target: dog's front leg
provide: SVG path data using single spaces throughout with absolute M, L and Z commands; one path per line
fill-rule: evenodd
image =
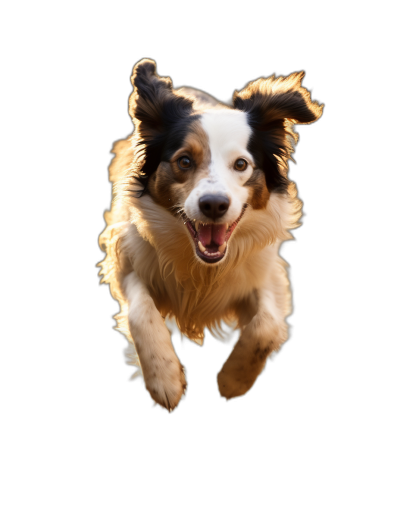
M 186 382 L 183 368 L 172 346 L 170 334 L 161 315 L 158 311 L 148 290 L 135 273 L 131 272 L 124 278 L 124 289 L 129 305 L 128 317 L 130 330 L 140 362 L 146 387 L 155 401 L 162 406 L 171 411 L 177 406 L 186 387 Z
M 287 326 L 285 319 L 284 312 L 278 307 L 274 293 L 265 289 L 258 292 L 258 309 L 256 314 L 244 329 L 231 354 L 218 375 L 218 383 L 221 396 L 228 399 L 245 394 L 249 390 L 264 367 L 269 354 L 280 347 L 287 340 Z

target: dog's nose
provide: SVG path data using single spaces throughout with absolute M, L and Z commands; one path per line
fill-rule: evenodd
M 224 215 L 228 209 L 230 204 L 230 201 L 228 197 L 224 195 L 209 195 L 211 194 L 202 196 L 199 200 L 199 206 L 202 213 L 206 216 L 214 220 Z

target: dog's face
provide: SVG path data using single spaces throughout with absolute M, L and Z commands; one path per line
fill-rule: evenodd
M 207 110 L 197 116 L 188 124 L 178 149 L 173 152 L 167 161 L 161 161 L 155 173 L 149 180 L 148 190 L 152 198 L 159 204 L 169 209 L 176 215 L 180 215 L 187 228 L 189 236 L 192 240 L 197 257 L 204 263 L 209 264 L 220 262 L 226 255 L 228 242 L 242 216 L 247 205 L 257 208 L 265 207 L 268 196 L 264 175 L 256 169 L 254 158 L 247 148 L 251 134 L 251 129 L 247 123 L 245 113 L 230 109 Z M 254 190 L 256 186 L 259 193 L 254 198 Z
M 266 209 L 271 193 L 286 193 L 289 182 L 287 178 L 287 161 L 293 149 L 289 138 L 297 139 L 290 126 L 294 123 L 310 123 L 320 116 L 322 108 L 310 100 L 309 93 L 300 85 L 303 73 L 293 74 L 287 78 L 258 80 L 234 95 L 233 106 L 220 105 L 198 109 L 191 98 L 173 90 L 171 80 L 156 76 L 154 62 L 143 60 L 136 66 L 132 80 L 136 89 L 130 98 L 130 112 L 136 126 L 137 154 L 141 160 L 141 174 L 136 177 L 144 186 L 143 193 L 148 193 L 156 203 L 181 219 L 187 228 L 197 259 L 207 266 L 221 262 L 227 254 L 228 243 L 238 225 L 246 222 L 246 210 L 259 211 Z

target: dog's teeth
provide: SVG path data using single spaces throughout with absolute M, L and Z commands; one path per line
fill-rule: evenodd
M 205 247 L 203 245 L 199 240 L 198 242 L 198 246 L 201 252 L 205 253 L 206 251 Z
M 195 229 L 197 233 L 198 231 L 200 222 L 199 221 L 195 221 Z
M 226 240 L 218 249 L 219 253 L 223 253 L 225 251 L 227 244 Z

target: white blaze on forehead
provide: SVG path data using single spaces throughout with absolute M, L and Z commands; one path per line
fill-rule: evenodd
M 248 124 L 245 113 L 237 110 L 229 109 L 218 109 L 204 112 L 201 117 L 201 123 L 203 128 L 208 135 L 212 161 L 218 158 L 223 158 L 227 161 L 231 158 L 237 156 L 236 158 L 243 156 L 253 162 L 252 155 L 247 151 L 247 147 L 252 130 Z

